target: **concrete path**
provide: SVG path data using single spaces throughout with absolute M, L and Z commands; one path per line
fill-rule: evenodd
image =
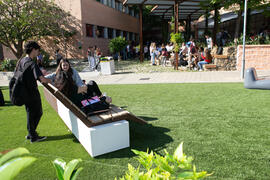
M 87 83 L 89 80 L 93 80 L 100 84 L 137 84 L 160 83 L 215 83 L 222 82 L 220 83 L 227 82 L 243 82 L 240 77 L 240 72 L 236 71 L 210 71 L 208 72 L 167 72 L 157 73 L 159 72 L 151 73 L 118 73 L 111 75 L 102 75 L 98 72 L 83 72 L 79 73 L 82 79 L 86 80 Z M 0 86 L 7 86 L 11 77 L 12 77 L 13 73 L 7 72 L 0 72 Z M 270 71 L 258 71 L 257 73 L 259 77 L 263 77 L 270 78 Z

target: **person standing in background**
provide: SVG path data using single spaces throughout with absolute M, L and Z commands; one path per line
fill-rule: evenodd
M 93 47 L 89 46 L 87 51 L 87 55 L 89 64 L 90 71 L 94 71 L 95 67 L 95 60 L 94 56 L 95 52 Z

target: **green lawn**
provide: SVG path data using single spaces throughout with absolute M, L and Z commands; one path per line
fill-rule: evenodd
M 48 136 L 47 141 L 31 144 L 23 138 L 27 134 L 26 127 L 26 115 L 24 107 L 11 106 L 9 101 L 5 107 L 0 107 L 0 128 L 1 142 L 0 151 L 21 147 L 26 147 L 38 160 L 19 175 L 16 179 L 57 179 L 51 161 L 58 157 L 62 157 L 66 161 L 76 158 L 80 158 L 84 161 L 78 165 L 84 167 L 79 179 L 112 179 L 123 175 L 129 162 L 136 167 L 138 163 L 130 149 L 144 150 L 148 148 L 162 154 L 164 147 L 171 154 L 180 142 L 184 141 L 184 152 L 188 155 L 193 156 L 198 170 L 206 170 L 215 174 L 209 179 L 270 179 L 270 105 L 270 91 L 244 89 L 242 83 L 227 83 L 219 84 L 213 83 L 211 84 L 161 84 L 139 85 L 101 85 L 102 90 L 112 97 L 115 104 L 124 107 L 138 116 L 142 117 L 149 122 L 149 126 L 130 123 L 130 139 L 131 147 L 94 158 L 91 158 L 77 140 L 69 131 L 53 109 L 42 98 L 44 114 L 38 128 L 39 134 Z M 6 100 L 8 100 L 8 89 L 4 91 Z

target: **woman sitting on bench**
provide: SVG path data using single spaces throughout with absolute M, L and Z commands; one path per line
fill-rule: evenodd
M 111 98 L 107 96 L 103 96 L 98 86 L 95 81 L 90 81 L 87 85 L 79 87 L 77 86 L 72 77 L 72 74 L 69 67 L 70 67 L 68 60 L 61 60 L 61 61 L 58 68 L 57 69 L 55 77 L 54 82 L 55 87 L 58 89 L 68 98 L 78 107 L 83 110 L 87 115 L 89 110 L 90 112 L 97 110 L 96 111 L 104 109 L 107 105 L 107 109 L 112 100 Z M 102 105 L 106 105 L 103 108 Z M 91 104 L 95 104 L 96 105 L 91 105 Z
M 209 49 L 205 49 L 204 52 L 205 56 L 204 57 L 202 53 L 201 56 L 203 60 L 203 61 L 198 62 L 199 71 L 202 71 L 203 69 L 202 65 L 204 64 L 208 64 L 212 62 L 212 57 Z

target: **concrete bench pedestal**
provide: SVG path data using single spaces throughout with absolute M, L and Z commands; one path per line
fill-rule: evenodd
M 80 142 L 89 154 L 93 157 L 125 148 L 130 146 L 129 135 L 129 125 L 128 121 L 124 120 L 114 122 L 100 125 L 91 127 L 88 127 L 77 117 L 66 107 L 58 100 L 57 101 L 58 113 L 59 115 L 67 126 L 72 132 Z

